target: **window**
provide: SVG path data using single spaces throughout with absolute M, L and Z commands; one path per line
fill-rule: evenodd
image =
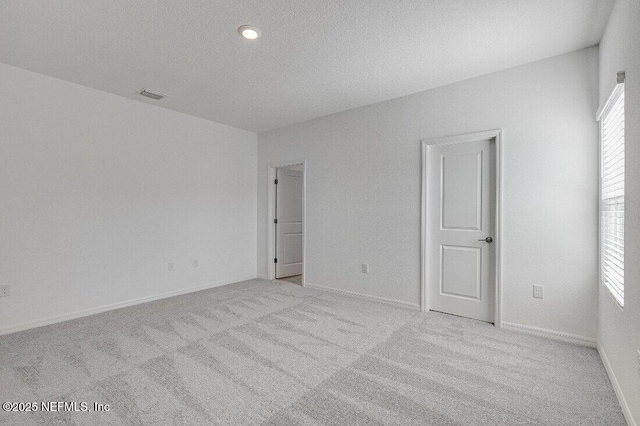
M 618 76 L 618 83 L 614 90 L 599 114 L 601 133 L 600 188 L 600 224 L 601 228 L 600 245 L 600 263 L 602 284 L 608 288 L 614 298 L 620 305 L 624 307 L 624 208 L 625 186 L 625 147 L 624 72 L 620 72 Z

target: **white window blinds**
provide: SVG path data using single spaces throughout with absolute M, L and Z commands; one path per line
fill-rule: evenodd
M 625 187 L 625 142 L 624 75 L 619 73 L 619 82 L 600 114 L 601 136 L 601 200 L 600 204 L 601 236 L 601 264 L 602 282 L 610 291 L 616 301 L 622 306 L 624 305 L 624 209 Z

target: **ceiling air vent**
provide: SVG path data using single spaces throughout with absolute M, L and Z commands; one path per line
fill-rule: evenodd
M 139 93 L 140 95 L 156 100 L 160 100 L 166 97 L 166 95 L 156 92 L 151 91 L 147 89 L 142 89 Z

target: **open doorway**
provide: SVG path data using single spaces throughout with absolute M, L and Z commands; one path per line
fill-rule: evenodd
M 270 221 L 270 260 L 271 265 L 269 278 L 293 283 L 304 286 L 305 234 L 305 164 L 302 162 L 288 165 L 275 165 L 270 167 L 270 186 L 273 190 L 269 198 L 272 206 Z

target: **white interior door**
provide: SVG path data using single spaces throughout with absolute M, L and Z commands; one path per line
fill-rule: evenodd
M 276 192 L 276 262 L 275 267 L 277 279 L 302 274 L 303 226 L 303 172 L 279 167 L 276 172 L 277 179 Z
M 495 236 L 495 143 L 490 139 L 464 143 L 431 146 L 428 166 L 430 175 L 428 202 L 429 222 L 428 233 L 429 257 L 427 274 L 429 297 L 429 309 L 494 323 L 495 287 L 495 245 L 492 240 Z

